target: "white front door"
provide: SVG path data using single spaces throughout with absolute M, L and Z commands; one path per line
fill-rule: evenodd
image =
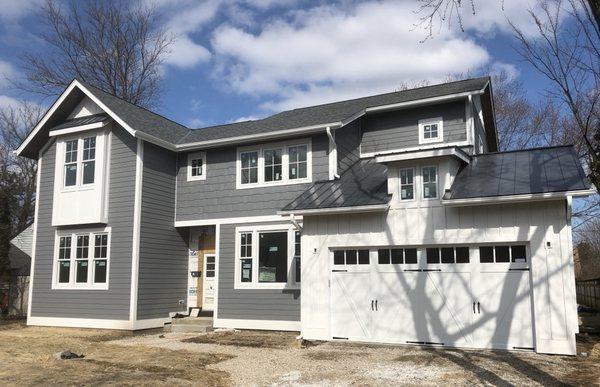
M 216 263 L 215 254 L 205 254 L 204 258 L 204 266 L 203 289 L 203 310 L 214 311 L 214 299 L 215 277 L 215 265 Z

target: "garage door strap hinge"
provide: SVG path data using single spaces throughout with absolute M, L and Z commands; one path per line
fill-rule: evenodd
M 332 272 L 347 272 L 347 270 L 342 270 L 338 269 L 336 270 L 332 270 Z

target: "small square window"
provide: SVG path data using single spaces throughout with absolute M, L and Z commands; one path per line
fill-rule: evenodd
M 509 246 L 496 246 L 495 248 L 495 252 L 496 260 L 495 258 L 496 263 L 505 263 L 510 262 L 509 251 Z
M 430 264 L 439 264 L 440 262 L 440 254 L 439 256 L 440 251 L 439 248 L 428 248 L 426 249 L 427 263 Z
M 457 247 L 456 250 L 456 263 L 468 263 L 470 262 L 469 253 L 469 248 L 467 247 Z
M 343 250 L 337 250 L 335 251 L 334 252 L 334 264 L 337 265 L 345 265 L 344 252 Z
M 198 153 L 193 153 L 188 155 L 188 180 L 206 180 L 206 155 L 203 151 Z
M 368 265 L 370 263 L 369 254 L 369 250 L 359 250 L 358 253 L 358 260 L 359 264 L 363 265 L 366 264 Z
M 391 263 L 394 264 L 403 264 L 403 249 L 392 249 L 391 252 Z
M 378 252 L 378 263 L 381 264 L 390 264 L 390 250 L 388 249 L 379 249 Z
M 479 247 L 480 259 L 480 263 L 493 263 L 494 261 L 494 250 L 492 246 L 481 246 Z
M 357 264 L 357 250 L 346 250 L 346 264 L 349 265 L 353 265 Z
M 511 252 L 512 262 L 527 262 L 526 254 L 526 250 L 525 246 L 521 245 L 517 245 L 519 246 L 511 246 Z
M 417 264 L 417 249 L 413 248 L 408 248 L 410 249 L 404 249 L 404 263 L 407 264 Z
M 419 129 L 419 143 L 430 143 L 443 141 L 443 121 L 441 117 L 436 118 L 420 120 L 418 125 Z
M 441 262 L 445 264 L 451 264 L 455 262 L 454 252 L 454 248 L 450 247 L 443 247 L 445 248 L 441 248 Z

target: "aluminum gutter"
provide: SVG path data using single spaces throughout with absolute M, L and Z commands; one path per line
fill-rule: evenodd
M 389 207 L 389 204 L 378 204 L 376 205 L 352 206 L 348 207 L 327 208 L 307 209 L 303 209 L 284 211 L 278 211 L 277 214 L 280 215 L 324 215 L 329 214 L 352 213 L 380 212 L 388 211 Z
M 573 197 L 582 197 L 591 195 L 596 192 L 592 188 L 587 190 L 564 191 L 558 192 L 553 192 L 533 194 L 509 195 L 490 197 L 464 198 L 458 199 L 442 199 L 442 204 L 449 207 L 460 206 L 487 205 L 491 204 L 514 203 L 519 202 L 542 201 L 565 199 L 570 196 Z
M 446 147 L 448 148 L 408 151 L 376 156 L 375 161 L 378 163 L 384 163 L 398 161 L 419 159 L 435 157 L 449 156 L 453 156 L 463 161 L 468 164 L 470 163 L 470 156 L 459 148 L 457 147 Z

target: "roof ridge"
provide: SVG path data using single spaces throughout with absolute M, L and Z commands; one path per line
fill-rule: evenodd
M 522 152 L 532 151 L 536 150 L 551 149 L 559 148 L 574 147 L 574 144 L 563 144 L 563 145 L 541 146 L 532 148 L 520 149 L 501 151 L 493 152 L 489 152 L 471 155 L 471 157 L 475 157 L 491 155 L 511 153 Z
M 448 82 L 444 82 L 423 86 L 402 90 L 370 95 L 331 102 L 314 105 L 307 106 L 286 110 L 280 112 L 268 117 L 271 117 L 282 113 L 299 110 L 317 107 L 331 105 L 363 99 L 374 97 L 377 97 L 394 94 L 423 89 L 441 86 L 444 85 L 449 85 L 464 82 L 485 79 L 489 79 L 489 76 L 482 76 L 484 77 L 469 78 Z
M 161 114 L 139 105 L 135 104 L 124 99 L 114 94 L 96 86 L 87 83 L 79 79 L 76 79 L 85 86 L 91 88 L 98 90 L 115 98 L 128 104 L 138 108 L 146 111 L 152 114 L 160 117 L 182 127 L 183 128 L 188 130 L 192 130 L 192 129 L 180 123 Z

